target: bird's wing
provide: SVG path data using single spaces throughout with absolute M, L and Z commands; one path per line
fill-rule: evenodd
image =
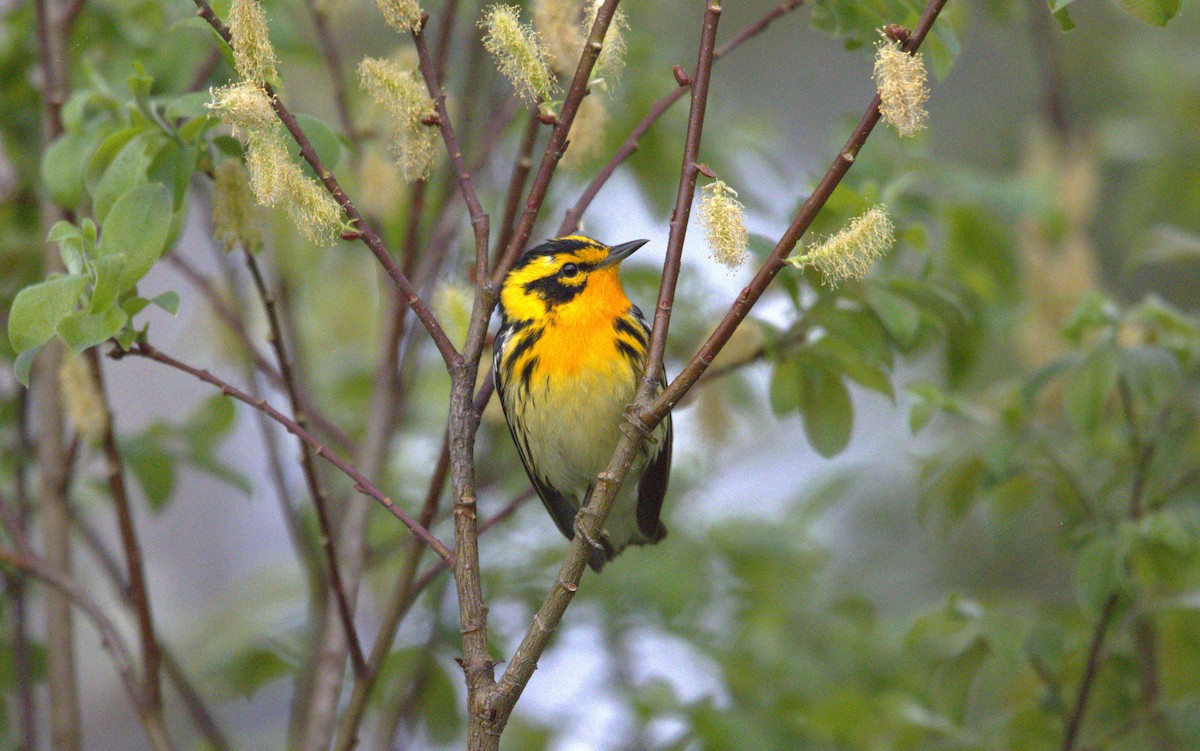
M 537 474 L 531 461 L 529 447 L 525 438 L 517 428 L 519 417 L 515 415 L 509 415 L 507 411 L 502 363 L 503 354 L 510 335 L 510 329 L 502 327 L 495 338 L 493 368 L 495 388 L 511 435 L 527 475 L 549 514 L 562 534 L 570 541 L 574 536 L 574 522 L 577 510 L 564 496 Z
M 647 445 L 649 456 L 648 463 L 638 483 L 638 496 L 636 515 L 639 531 L 652 542 L 658 542 L 667 532 L 659 519 L 669 480 L 672 457 L 673 431 L 671 417 L 669 413 L 663 421 L 664 428 L 660 444 Z M 636 305 L 631 308 L 633 316 L 641 326 L 648 343 L 650 335 L 650 330 L 640 309 Z M 665 389 L 667 383 L 665 373 L 660 376 L 659 390 Z

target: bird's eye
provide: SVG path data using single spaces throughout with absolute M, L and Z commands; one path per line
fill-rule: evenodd
M 571 278 L 577 276 L 579 272 L 578 266 L 572 263 L 568 263 L 563 266 L 559 274 L 565 278 Z

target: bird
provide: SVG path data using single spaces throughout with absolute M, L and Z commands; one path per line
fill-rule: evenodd
M 510 432 L 530 481 L 558 529 L 569 540 L 574 539 L 576 515 L 588 501 L 599 473 L 605 469 L 624 430 L 640 429 L 647 438 L 615 500 L 599 539 L 592 539 L 588 563 L 597 573 L 627 546 L 653 544 L 667 536 L 660 515 L 669 480 L 672 449 L 672 428 L 669 414 L 651 433 L 628 414 L 645 371 L 650 330 L 640 309 L 627 298 L 618 275 L 621 262 L 649 241 L 636 240 L 611 247 L 585 236 L 573 235 L 551 239 L 526 251 L 504 277 L 499 294 L 500 325 L 494 340 L 494 376 L 496 389 Z M 665 388 L 665 375 L 660 378 L 658 390 Z

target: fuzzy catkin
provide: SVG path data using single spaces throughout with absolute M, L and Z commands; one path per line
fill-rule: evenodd
M 258 0 L 233 0 L 229 14 L 229 27 L 232 40 L 231 44 L 236 69 L 244 79 L 256 83 L 268 82 L 276 77 L 276 67 L 277 59 L 269 38 L 265 13 Z
M 897 41 L 886 39 L 877 44 L 873 73 L 880 97 L 880 114 L 902 136 L 912 136 L 926 126 L 927 114 L 924 106 L 929 94 L 926 84 L 926 74 L 921 53 L 909 54 L 903 50 Z
M 720 179 L 703 187 L 699 211 L 700 218 L 705 230 L 712 258 L 733 271 L 743 265 L 748 256 L 747 248 L 749 243 L 745 220 L 744 205 L 736 199 L 736 192 Z
M 813 266 L 822 272 L 831 287 L 843 280 L 863 278 L 869 270 L 873 262 L 887 252 L 895 242 L 893 225 L 885 205 L 879 204 L 853 220 L 843 229 L 806 253 L 786 259 L 797 267 Z
M 549 100 L 556 89 L 555 79 L 549 65 L 547 49 L 537 32 L 530 26 L 519 21 L 519 7 L 499 4 L 493 4 L 486 9 L 479 25 L 485 32 L 483 40 L 485 49 L 492 55 L 500 72 L 511 82 L 519 96 L 530 101 Z

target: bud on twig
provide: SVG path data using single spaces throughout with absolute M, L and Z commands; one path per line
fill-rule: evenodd
M 685 71 L 681 65 L 677 64 L 673 68 L 673 72 L 676 82 L 682 87 L 691 85 L 693 81 L 689 74 Z

